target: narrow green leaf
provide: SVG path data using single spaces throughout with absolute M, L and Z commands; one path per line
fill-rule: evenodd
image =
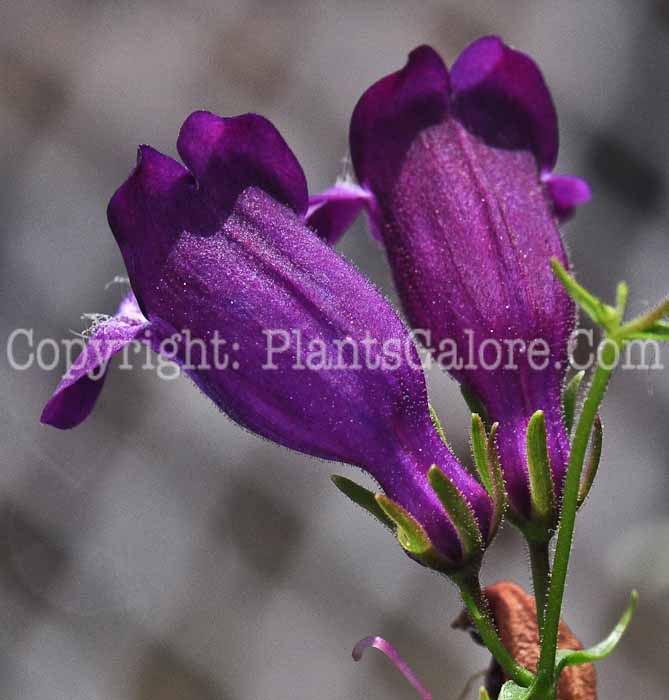
M 594 421 L 588 462 L 585 468 L 578 495 L 577 507 L 580 508 L 583 503 L 586 499 L 589 493 L 596 476 L 600 461 L 602 449 L 603 437 L 603 431 L 601 419 L 598 414 Z
M 486 426 L 489 422 L 487 410 L 480 398 L 469 388 L 465 385 L 461 383 L 460 390 L 462 395 L 471 413 L 475 413 L 479 415 Z
M 620 619 L 609 635 L 603 640 L 597 644 L 587 649 L 581 650 L 559 650 L 557 656 L 556 675 L 559 675 L 564 668 L 570 666 L 590 663 L 601 660 L 609 656 L 616 647 L 630 623 L 633 616 L 638 598 L 638 594 L 636 590 L 631 593 L 629 603 Z
M 397 538 L 403 548 L 409 552 L 418 556 L 427 554 L 433 549 L 432 544 L 422 526 L 401 506 L 382 494 L 376 494 L 375 500 L 388 517 L 393 521 L 397 528 Z
M 533 515 L 538 519 L 547 523 L 551 521 L 555 513 L 555 497 L 550 462 L 548 453 L 544 412 L 539 410 L 534 413 L 529 422 L 527 430 L 527 456 L 530 486 L 531 503 Z
M 500 524 L 503 516 L 507 501 L 504 479 L 496 444 L 496 437 L 499 423 L 495 422 L 491 427 L 490 434 L 488 438 L 487 447 L 488 462 L 491 474 L 491 478 L 493 489 L 492 497 L 494 506 L 493 515 L 493 522 L 489 542 L 493 539 Z
M 485 427 L 480 415 L 476 413 L 472 413 L 471 438 L 471 447 L 475 463 L 481 482 L 491 498 L 494 498 L 494 490 L 488 459 L 487 439 Z
M 570 434 L 573 426 L 579 390 L 586 372 L 582 370 L 575 374 L 566 386 L 562 395 L 562 403 L 564 422 L 568 434 Z
M 428 479 L 434 491 L 443 505 L 458 533 L 465 559 L 481 553 L 483 546 L 482 536 L 472 509 L 465 497 L 451 481 L 436 465 L 432 465 L 428 472 Z
M 617 287 L 616 300 L 616 309 L 619 321 L 621 321 L 624 315 L 625 309 L 626 307 L 629 290 L 627 283 L 623 281 L 620 281 Z
M 594 321 L 608 328 L 612 322 L 617 320 L 617 310 L 606 304 L 596 297 L 583 287 L 570 275 L 556 258 L 552 258 L 551 263 L 554 273 L 562 283 L 568 293 L 581 309 L 583 309 Z
M 485 687 L 482 686 L 479 691 L 479 700 L 490 700 L 490 697 Z
M 647 332 L 651 328 L 659 324 L 661 327 L 666 325 L 667 316 L 669 316 L 669 299 L 665 299 L 652 310 L 635 318 L 621 327 L 620 332 L 621 337 L 627 339 L 635 334 Z
M 346 496 L 352 501 L 366 510 L 379 520 L 383 525 L 394 529 L 394 523 L 386 514 L 376 501 L 374 493 L 370 491 L 351 480 L 343 476 L 337 475 L 332 475 L 331 479 L 336 487 Z
M 665 321 L 658 321 L 642 331 L 630 332 L 628 331 L 625 336 L 627 340 L 648 340 L 669 341 L 669 322 Z
M 524 688 L 517 685 L 512 681 L 507 681 L 502 687 L 498 696 L 498 700 L 526 700 L 529 696 L 530 691 L 528 688 Z
M 440 421 L 438 415 L 430 403 L 429 406 L 429 410 L 433 425 L 444 445 L 450 449 L 450 446 L 447 440 Z

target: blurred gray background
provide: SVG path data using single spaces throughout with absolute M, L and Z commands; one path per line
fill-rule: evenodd
M 185 379 L 165 383 L 149 372 L 112 372 L 96 411 L 83 426 L 68 434 L 38 425 L 40 410 L 63 371 L 11 371 L 3 346 L 14 327 L 35 328 L 36 339 L 68 337 L 85 326 L 83 312 L 113 312 L 123 290 L 104 285 L 124 269 L 104 216 L 108 198 L 133 166 L 137 143 L 148 143 L 172 155 L 181 121 L 197 107 L 228 115 L 257 110 L 274 121 L 301 160 L 313 192 L 328 186 L 343 169 L 349 116 L 357 98 L 374 80 L 401 66 L 409 49 L 427 41 L 450 61 L 477 35 L 494 32 L 538 59 L 554 95 L 561 120 L 560 170 L 588 176 L 595 198 L 564 231 L 581 281 L 610 296 L 619 277 L 630 281 L 634 311 L 642 309 L 669 288 L 667 211 L 669 6 L 661 1 L 510 1 L 234 2 L 223 0 L 165 2 L 4 0 L 0 6 L 0 136 L 2 228 L 0 266 L 2 342 L 0 432 L 0 697 L 9 700 L 384 700 L 416 697 L 397 672 L 375 651 L 355 666 L 349 652 L 356 640 L 374 632 L 393 641 L 439 700 L 456 700 L 467 678 L 487 665 L 487 654 L 448 626 L 460 609 L 456 593 L 446 582 L 411 563 L 386 533 L 336 492 L 327 475 L 347 467 L 317 462 L 264 442 L 235 427 Z M 669 371 L 619 373 L 605 404 L 605 455 L 595 491 L 580 517 L 566 606 L 567 619 L 585 644 L 599 640 L 617 618 L 632 584 L 642 591 L 639 612 L 619 652 L 598 667 L 602 700 L 655 699 L 667 696 L 669 639 L 668 466 Z M 431 394 L 457 452 L 467 455 L 466 415 L 455 384 L 435 371 L 430 377 Z M 528 586 L 525 555 L 518 535 L 507 527 L 486 558 L 485 579 L 513 577 Z M 389 294 L 394 295 L 382 254 L 360 220 L 340 248 Z

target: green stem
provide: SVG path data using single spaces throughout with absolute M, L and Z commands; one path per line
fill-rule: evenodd
M 508 676 L 520 686 L 529 687 L 534 679 L 533 674 L 515 661 L 500 639 L 491 618 L 488 607 L 477 577 L 471 577 L 458 582 L 462 598 L 469 613 L 471 620 L 486 646 Z
M 547 593 L 551 575 L 549 553 L 549 540 L 541 541 L 536 541 L 528 540 L 528 545 L 531 567 L 533 586 L 537 611 L 537 621 L 540 632 L 543 630 Z
M 542 640 L 542 646 L 538 669 L 554 681 L 555 665 L 559 625 L 575 523 L 581 474 L 590 436 L 597 413 L 612 374 L 620 343 L 609 339 L 603 342 L 602 355 L 593 377 L 592 383 L 582 408 L 573 439 L 562 498 L 561 516 L 546 609 Z

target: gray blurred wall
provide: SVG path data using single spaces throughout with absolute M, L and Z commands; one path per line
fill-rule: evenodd
M 11 700 L 318 700 L 414 698 L 413 691 L 381 656 L 370 652 L 358 666 L 349 659 L 353 642 L 375 632 L 392 640 L 439 699 L 456 700 L 467 678 L 487 664 L 486 654 L 448 626 L 459 610 L 456 592 L 443 580 L 412 564 L 381 529 L 336 493 L 327 476 L 336 467 L 289 453 L 235 428 L 184 379 L 164 383 L 148 372 L 113 372 L 93 417 L 72 433 L 40 427 L 37 416 L 62 370 L 12 372 L 3 349 L 6 338 L 17 327 L 34 328 L 37 337 L 66 337 L 84 327 L 82 312 L 112 312 L 122 290 L 104 285 L 124 268 L 105 220 L 105 203 L 134 163 L 136 144 L 145 142 L 174 155 L 177 131 L 186 114 L 199 107 L 226 114 L 257 110 L 274 121 L 299 156 L 313 192 L 330 184 L 343 169 L 349 116 L 356 99 L 371 82 L 402 65 L 410 48 L 430 42 L 450 61 L 473 37 L 493 31 L 538 59 L 561 113 L 560 170 L 587 176 L 595 198 L 564 231 L 581 281 L 610 296 L 619 277 L 630 281 L 635 311 L 667 292 L 669 255 L 667 215 L 669 8 L 666 2 L 484 1 L 403 3 L 392 0 L 365 2 L 160 2 L 4 0 L 0 7 L 0 158 L 2 162 L 0 264 L 0 321 L 2 332 L 0 443 L 0 698 Z M 567 618 L 586 644 L 600 639 L 617 617 L 633 584 L 641 590 L 640 612 L 619 651 L 599 667 L 601 699 L 610 700 L 666 698 L 669 641 L 668 467 L 669 371 L 618 375 L 605 404 L 605 456 L 595 491 L 580 517 L 566 607 Z M 455 384 L 433 371 L 429 388 L 456 450 L 466 455 L 466 415 Z M 486 558 L 486 580 L 513 577 L 528 586 L 525 557 L 517 533 L 507 527 Z M 383 255 L 360 221 L 339 247 L 389 294 L 393 294 Z

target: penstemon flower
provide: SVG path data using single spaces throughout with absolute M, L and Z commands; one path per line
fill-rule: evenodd
M 366 91 L 354 109 L 350 130 L 351 161 L 359 184 L 343 183 L 313 198 L 309 222 L 332 244 L 353 218 L 353 206 L 366 209 L 373 231 L 385 247 L 402 304 L 412 326 L 428 334 L 428 344 L 438 359 L 463 386 L 463 391 L 481 401 L 491 421 L 499 421 L 498 448 L 514 519 L 526 524 L 535 520 L 528 473 L 527 432 L 532 415 L 542 410 L 554 493 L 547 525 L 554 526 L 569 453 L 569 441 L 561 406 L 569 337 L 574 326 L 575 306 L 550 268 L 551 257 L 568 264 L 557 223 L 590 195 L 582 179 L 552 174 L 558 151 L 557 116 L 539 69 L 529 57 L 506 46 L 496 37 L 483 37 L 466 48 L 449 71 L 435 51 L 423 45 L 412 52 L 405 68 L 380 80 Z
M 137 339 L 166 354 L 165 342 L 169 340 L 170 356 L 211 400 L 237 423 L 268 439 L 303 453 L 361 467 L 377 480 L 386 495 L 376 497 L 343 478 L 337 484 L 395 530 L 404 548 L 419 562 L 448 573 L 480 560 L 481 550 L 492 538 L 501 512 L 478 482 L 462 467 L 433 426 L 422 368 L 410 335 L 389 303 L 356 269 L 313 234 L 304 221 L 308 200 L 306 181 L 300 165 L 276 129 L 264 118 L 251 114 L 227 119 L 197 111 L 185 121 L 176 148 L 187 167 L 147 146 L 140 147 L 136 169 L 112 197 L 108 210 L 109 223 L 124 258 L 133 292 L 125 300 L 114 317 L 94 327 L 87 348 L 66 375 L 43 411 L 42 422 L 68 429 L 80 423 L 92 409 L 103 384 L 90 378 L 91 371 L 103 372 L 110 357 Z M 337 340 L 367 348 L 366 360 L 335 365 Z M 223 342 L 235 360 L 222 365 L 217 354 Z M 282 332 L 280 347 L 267 347 L 274 333 Z M 315 365 L 309 351 L 320 347 L 320 364 Z M 385 356 L 389 343 L 405 352 Z

